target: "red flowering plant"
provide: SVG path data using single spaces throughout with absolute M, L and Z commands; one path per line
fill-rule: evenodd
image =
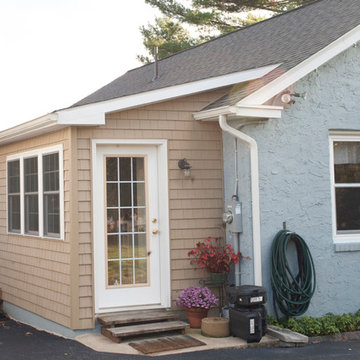
M 220 245 L 221 239 L 208 237 L 203 241 L 197 243 L 195 249 L 188 252 L 188 255 L 191 259 L 191 264 L 197 265 L 201 269 L 202 273 L 206 271 L 212 273 L 220 273 L 224 274 L 229 273 L 230 269 L 230 265 L 233 263 L 238 263 L 243 257 L 240 252 L 235 253 L 234 249 L 232 248 L 230 244 Z

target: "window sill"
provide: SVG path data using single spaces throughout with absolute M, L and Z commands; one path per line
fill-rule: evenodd
M 64 239 L 59 237 L 43 236 L 36 235 L 30 234 L 23 234 L 19 232 L 8 232 L 7 235 L 14 236 L 26 237 L 36 239 L 52 240 L 59 241 L 64 241 Z
M 353 240 L 346 242 L 343 238 L 341 242 L 336 239 L 334 241 L 335 252 L 349 252 L 360 251 L 360 237 L 357 239 L 351 239 Z

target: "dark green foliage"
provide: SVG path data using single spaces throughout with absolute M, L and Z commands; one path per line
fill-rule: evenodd
M 189 34 L 179 23 L 175 22 L 168 18 L 155 18 L 155 25 L 150 25 L 147 27 L 143 26 L 139 29 L 143 37 L 143 43 L 151 56 L 154 57 L 154 49 L 156 45 L 158 48 L 158 56 L 160 59 L 173 54 L 174 53 L 187 49 L 199 43 L 202 39 L 192 38 Z M 143 63 L 148 63 L 153 60 L 147 56 L 139 55 L 136 57 Z
M 141 26 L 140 31 L 143 36 L 143 43 L 150 56 L 138 55 L 138 59 L 143 63 L 147 63 L 153 60 L 154 52 L 154 47 L 159 46 L 159 59 L 186 49 L 192 46 L 208 40 L 214 37 L 243 27 L 262 20 L 269 16 L 287 11 L 312 1 L 314 0 L 279 0 L 277 1 L 269 0 L 192 0 L 182 1 L 176 0 L 145 0 L 146 3 L 160 10 L 164 17 L 155 19 L 155 25 Z M 194 27 L 199 35 L 198 37 L 190 36 L 188 32 L 183 26 L 183 24 Z M 248 12 L 254 10 L 269 10 L 269 15 L 255 15 Z M 239 16 L 240 13 L 248 13 L 247 16 Z
M 279 327 L 287 328 L 305 335 L 309 336 L 332 335 L 344 332 L 360 330 L 360 309 L 354 314 L 349 313 L 341 315 L 336 315 L 329 313 L 319 318 L 305 316 L 298 318 L 290 318 L 288 319 L 284 318 L 277 320 L 269 315 L 268 319 L 268 323 Z

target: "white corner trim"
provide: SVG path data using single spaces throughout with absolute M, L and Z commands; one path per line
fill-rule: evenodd
M 105 113 L 128 109 L 138 106 L 145 105 L 179 97 L 210 90 L 230 85 L 263 77 L 281 64 L 277 64 L 268 66 L 229 74 L 188 83 L 140 93 L 119 98 L 57 111 L 59 124 L 68 125 L 105 125 Z
M 194 120 L 213 121 L 217 121 L 220 115 L 235 115 L 241 117 L 267 118 L 281 118 L 283 107 L 279 106 L 259 105 L 245 105 L 241 104 L 239 105 L 229 106 L 225 106 L 209 110 L 202 111 L 193 114 Z
M 294 83 L 322 65 L 334 57 L 360 41 L 360 25 L 345 34 L 299 64 L 282 75 L 245 98 L 239 101 L 237 105 L 244 104 L 262 104 Z

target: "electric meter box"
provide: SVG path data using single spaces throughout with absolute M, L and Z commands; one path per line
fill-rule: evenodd
M 226 205 L 225 214 L 224 212 L 223 219 L 224 221 L 227 225 L 227 229 L 232 233 L 242 233 L 243 231 L 242 216 L 242 203 L 238 201 L 238 200 L 237 196 L 233 196 L 232 200 Z

